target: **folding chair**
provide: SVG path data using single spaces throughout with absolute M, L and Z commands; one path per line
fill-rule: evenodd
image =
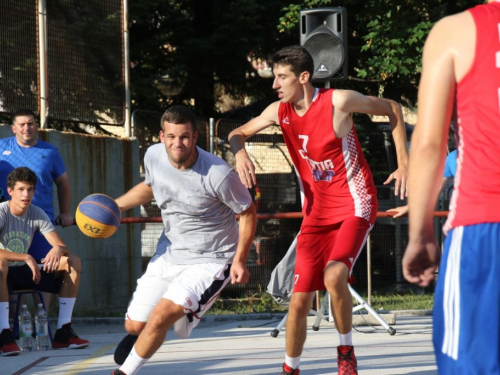
M 47 311 L 43 297 L 42 292 L 29 289 L 24 290 L 20 290 L 14 291 L 9 296 L 13 296 L 17 295 L 17 299 L 10 299 L 9 302 L 16 304 L 16 308 L 14 317 L 13 322 L 13 328 L 12 332 L 15 339 L 19 339 L 19 313 L 21 305 L 21 299 L 22 295 L 27 294 L 37 293 L 41 301 L 43 308 Z M 51 331 L 50 324 L 48 321 L 48 332 L 51 344 L 53 340 L 52 332 Z
M 288 306 L 292 294 L 293 284 L 293 272 L 295 264 L 295 253 L 297 241 L 297 236 L 290 246 L 287 252 L 283 258 L 273 271 L 267 289 L 267 293 L 269 293 L 277 303 L 284 306 Z M 366 309 L 385 329 L 390 335 L 394 335 L 397 331 L 383 320 L 380 316 L 350 285 L 347 285 L 352 296 L 357 300 L 359 304 L 353 307 L 353 312 L 363 309 Z M 326 293 L 322 299 L 320 308 L 317 312 L 311 308 L 310 313 L 316 316 L 316 320 L 311 328 L 315 331 L 319 330 L 321 320 L 325 320 L 330 322 L 334 321 L 331 309 L 330 293 Z M 277 337 L 280 331 L 285 326 L 288 313 L 271 333 L 271 337 Z M 325 315 L 327 311 L 329 315 Z

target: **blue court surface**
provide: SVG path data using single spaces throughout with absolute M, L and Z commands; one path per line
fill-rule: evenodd
M 204 375 L 227 374 L 279 374 L 284 357 L 286 330 L 281 331 L 276 338 L 270 334 L 284 315 L 256 315 L 246 316 L 207 316 L 194 331 L 190 339 L 178 340 L 169 330 L 167 340 L 138 374 L 199 374 Z M 359 374 L 376 375 L 406 374 L 437 375 L 432 345 L 432 317 L 428 315 L 409 315 L 396 313 L 396 322 L 392 327 L 396 329 L 396 334 L 391 336 L 380 326 L 357 326 L 353 334 Z M 113 354 L 116 346 L 125 334 L 120 319 L 74 319 L 73 326 L 79 336 L 89 340 L 91 344 L 88 348 L 76 350 L 54 350 L 27 352 L 15 357 L 3 357 L 0 361 L 0 374 L 48 374 L 52 375 L 109 374 L 118 367 L 113 360 Z M 338 336 L 333 324 L 323 320 L 318 331 L 309 329 L 301 364 L 301 375 L 337 374 L 336 351 Z M 310 328 L 315 319 L 310 317 Z

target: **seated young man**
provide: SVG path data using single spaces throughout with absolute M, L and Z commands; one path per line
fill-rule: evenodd
M 80 258 L 70 252 L 56 232 L 54 227 L 47 215 L 38 207 L 31 204 L 34 195 L 37 178 L 34 172 L 25 167 L 15 168 L 7 177 L 7 191 L 11 198 L 9 201 L 0 203 L 0 352 L 1 356 L 17 355 L 20 351 L 12 335 L 9 324 L 9 293 L 14 290 L 25 289 L 30 289 L 59 294 L 59 316 L 57 328 L 52 345 L 53 349 L 78 348 L 88 347 L 89 342 L 78 337 L 71 327 L 71 317 L 78 290 L 81 268 Z M 40 266 L 28 252 L 33 236 L 37 230 L 45 237 L 52 247 Z

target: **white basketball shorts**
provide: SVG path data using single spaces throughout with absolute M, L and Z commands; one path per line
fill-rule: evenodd
M 230 265 L 211 263 L 184 265 L 177 265 L 166 262 L 160 255 L 152 258 L 144 275 L 138 280 L 138 284 L 129 304 L 125 319 L 142 322 L 146 322 L 150 314 L 161 298 L 165 298 L 185 308 L 186 315 L 174 324 L 174 332 L 178 338 L 187 338 L 198 324 L 202 316 L 211 306 L 230 279 Z

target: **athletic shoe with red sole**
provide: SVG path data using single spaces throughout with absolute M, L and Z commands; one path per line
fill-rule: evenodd
M 10 329 L 4 329 L 0 334 L 0 352 L 1 356 L 14 356 L 19 355 L 21 351 L 13 337 L 12 333 Z
M 281 374 L 279 375 L 298 375 L 300 374 L 300 370 L 298 368 L 294 369 L 290 368 L 285 362 L 283 365 L 283 370 Z
M 354 352 L 354 346 L 338 346 L 337 349 L 338 356 L 337 360 L 338 366 L 338 375 L 358 375 L 357 368 L 357 361 Z
M 113 375 L 128 375 L 126 374 L 120 370 L 118 369 L 114 371 L 110 374 Z
M 79 338 L 71 327 L 71 323 L 67 323 L 57 330 L 54 337 L 52 344 L 53 349 L 76 349 L 85 348 L 90 345 L 89 341 Z

